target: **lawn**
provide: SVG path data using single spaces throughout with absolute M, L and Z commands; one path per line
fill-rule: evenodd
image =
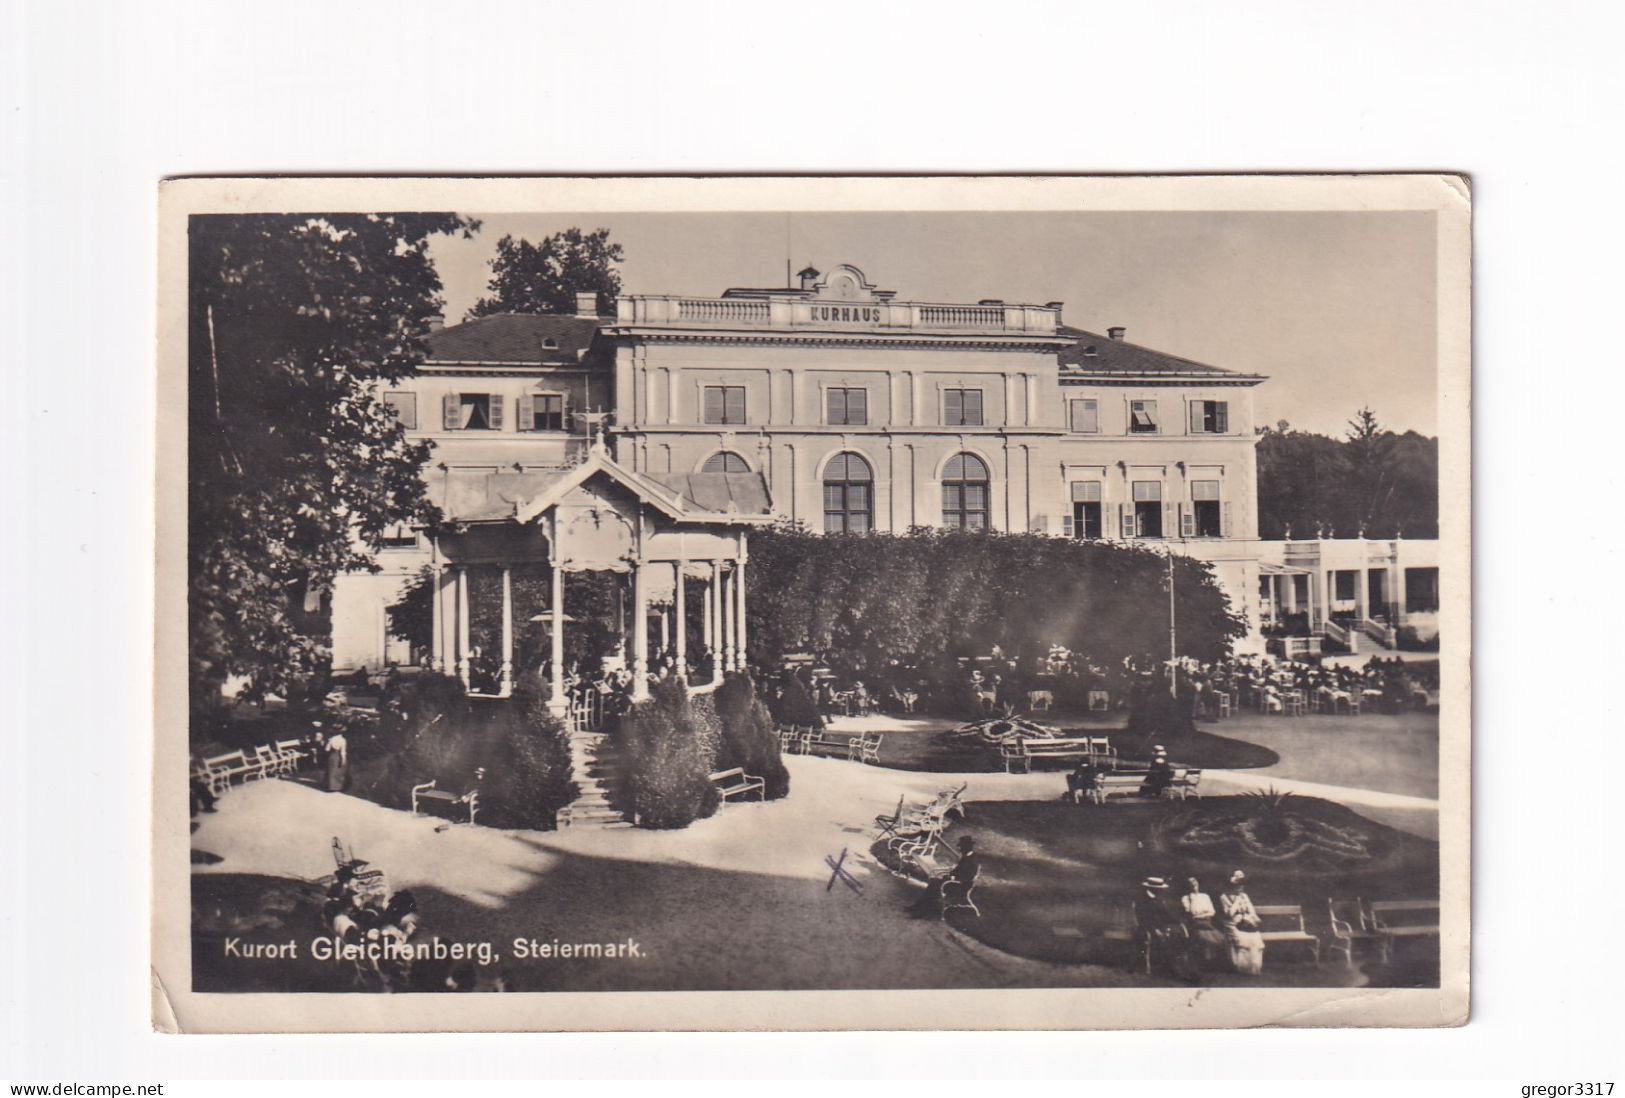
M 1118 803 L 1080 807 L 1061 802 L 975 802 L 944 838 L 950 849 L 962 834 L 974 835 L 984 868 L 974 896 L 983 915 L 951 911 L 950 923 L 975 939 L 1016 956 L 1055 963 L 1128 964 L 1130 946 L 1105 934 L 1122 920 L 1143 876 L 1156 875 L 1177 882 L 1194 875 L 1215 898 L 1233 869 L 1246 870 L 1254 905 L 1300 904 L 1311 932 L 1330 942 L 1327 898 L 1429 899 L 1438 897 L 1438 844 L 1385 827 L 1336 804 L 1312 798 L 1293 798 L 1299 840 L 1296 856 L 1282 858 L 1245 849 L 1229 827 L 1256 811 L 1249 797 L 1217 797 L 1195 802 Z M 1305 947 L 1279 943 L 1268 950 L 1262 979 L 1215 972 L 1207 979 L 1218 986 L 1341 986 L 1368 982 L 1372 986 L 1438 986 L 1437 950 L 1427 941 L 1400 953 L 1391 968 L 1362 957 L 1352 972 L 1340 960 L 1315 967 Z M 874 856 L 896 863 L 879 845 Z
M 1408 711 L 1397 714 L 1364 714 L 1360 716 L 1310 715 L 1293 719 L 1249 713 L 1202 727 L 1223 731 L 1225 735 L 1271 750 L 1281 758 L 1266 771 L 1271 776 L 1427 798 L 1438 798 L 1439 756 L 1439 719 L 1437 711 Z

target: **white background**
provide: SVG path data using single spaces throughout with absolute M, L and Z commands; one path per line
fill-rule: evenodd
M 0 164 L 7 242 L 0 249 L 0 353 L 10 398 L 4 402 L 0 815 L 0 1077 L 50 1079 L 310 1076 L 847 1073 L 1239 1077 L 1493 1077 L 1532 1083 L 1617 1076 L 1620 966 L 1619 737 L 1619 384 L 1621 15 L 1614 4 L 1477 2 L 1000 4 L 538 3 L 214 3 L 0 5 Z M 146 988 L 151 426 L 156 181 L 164 174 L 217 172 L 854 171 L 1225 171 L 1258 169 L 1459 170 L 1473 174 L 1476 218 L 1477 628 L 1474 1016 L 1467 1028 L 1440 1032 L 1308 1032 L 991 1036 L 639 1036 L 496 1038 L 159 1038 L 148 1033 Z

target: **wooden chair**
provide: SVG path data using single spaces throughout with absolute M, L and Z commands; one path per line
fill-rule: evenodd
M 1233 703 L 1232 696 L 1226 692 L 1215 692 L 1214 696 L 1217 703 L 1217 714 L 1219 718 L 1230 718 L 1233 713 Z

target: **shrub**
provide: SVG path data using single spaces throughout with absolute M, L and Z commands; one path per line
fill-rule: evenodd
M 742 768 L 746 773 L 763 778 L 765 799 L 778 799 L 788 794 L 789 774 L 782 761 L 779 741 L 771 715 L 763 702 L 758 698 L 753 678 L 746 672 L 728 676 L 713 697 L 721 727 L 722 737 L 716 763 L 717 769 Z
M 481 792 L 482 817 L 498 827 L 548 829 L 555 827 L 557 810 L 575 799 L 579 791 L 574 781 L 569 729 L 550 712 L 538 695 L 519 695 L 511 701 L 490 745 Z
M 1139 686 L 1132 697 L 1127 728 L 1130 732 L 1172 738 L 1195 731 L 1190 697 L 1182 690 L 1179 697 L 1169 696 L 1165 683 L 1161 680 Z
M 1399 649 L 1407 651 L 1439 651 L 1439 634 L 1435 631 L 1429 636 L 1410 626 L 1402 626 L 1396 632 L 1396 645 Z
M 621 760 L 616 799 L 635 814 L 638 826 L 655 829 L 678 829 L 716 812 L 721 796 L 709 779 L 715 757 L 708 747 L 701 722 L 697 721 L 682 684 L 674 680 L 657 684 L 652 699 L 632 706 L 617 724 L 613 739 Z
M 811 693 L 799 674 L 787 672 L 783 677 L 782 692 L 773 705 L 773 713 L 781 723 L 803 726 L 822 727 L 824 722 Z

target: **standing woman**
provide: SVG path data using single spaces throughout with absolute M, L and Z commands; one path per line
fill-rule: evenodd
M 326 789 L 330 792 L 343 792 L 347 783 L 347 741 L 341 728 L 329 736 L 325 743 Z
M 1231 964 L 1237 973 L 1248 975 L 1258 975 L 1262 972 L 1265 943 L 1260 931 L 1260 920 L 1245 889 L 1245 874 L 1239 869 L 1232 874 L 1227 889 L 1220 895 L 1220 919 L 1228 941 Z

